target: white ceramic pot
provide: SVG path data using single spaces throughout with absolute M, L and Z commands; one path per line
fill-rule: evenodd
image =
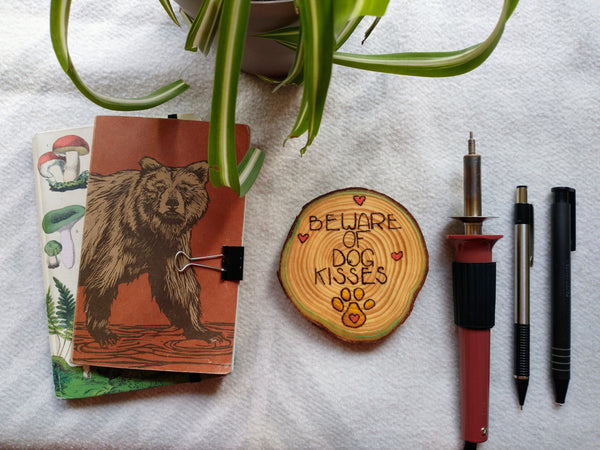
M 250 15 L 242 63 L 242 70 L 247 73 L 258 74 L 274 78 L 283 78 L 288 72 L 293 62 L 294 54 L 291 50 L 269 39 L 254 36 L 258 34 L 297 24 L 299 19 L 294 8 L 293 0 L 256 0 L 251 2 Z M 194 17 L 200 9 L 202 0 L 175 0 L 185 12 Z

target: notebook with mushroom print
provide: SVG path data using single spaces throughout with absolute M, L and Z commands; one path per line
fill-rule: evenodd
M 52 371 L 56 396 L 65 399 L 89 397 L 112 393 L 117 393 L 165 385 L 199 380 L 201 376 L 193 374 L 127 370 L 79 365 L 72 362 L 73 327 L 83 228 L 93 132 L 93 126 L 41 133 L 36 135 L 33 140 L 34 174 L 38 201 L 44 288 L 52 364 Z

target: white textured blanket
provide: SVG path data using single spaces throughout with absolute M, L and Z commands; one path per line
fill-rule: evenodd
M 335 67 L 320 134 L 303 158 L 299 156 L 302 139 L 282 144 L 292 125 L 301 99 L 301 88 L 285 88 L 272 95 L 271 87 L 251 75 L 241 76 L 237 121 L 251 126 L 253 144 L 266 152 L 265 168 L 247 198 L 245 237 L 246 266 L 239 299 L 235 370 L 225 378 L 84 400 L 66 401 L 55 398 L 51 373 L 31 147 L 34 133 L 93 124 L 95 115 L 111 113 L 87 101 L 63 74 L 49 43 L 49 2 L 25 0 L 0 5 L 0 193 L 0 224 L 4 237 L 0 246 L 0 447 L 137 448 L 461 448 L 456 327 L 453 323 L 451 276 L 452 253 L 445 236 L 459 230 L 449 217 L 462 214 L 462 163 L 469 131 L 474 132 L 483 161 L 483 213 L 498 218 L 485 223 L 485 232 L 506 235 L 493 249 L 497 268 L 496 326 L 492 329 L 489 439 L 481 449 L 595 449 L 600 441 L 600 156 L 600 3 L 596 0 L 563 1 L 523 0 L 510 20 L 496 50 L 482 66 L 467 75 L 444 79 L 409 78 Z M 408 208 L 420 224 L 429 249 L 430 272 L 407 321 L 380 343 L 363 346 L 348 345 L 308 322 L 285 296 L 276 275 L 281 247 L 300 208 L 316 196 L 353 185 L 383 192 Z M 100 92 L 125 96 L 139 96 L 181 77 L 192 87 L 178 99 L 150 111 L 123 114 L 159 117 L 174 112 L 192 112 L 208 120 L 213 59 L 184 51 L 185 30 L 173 26 L 158 2 L 73 0 L 69 41 L 73 60 L 83 79 Z M 485 40 L 497 20 L 502 1 L 391 1 L 386 16 L 363 48 L 355 41 L 346 44 L 349 50 L 375 52 L 453 50 Z M 572 375 L 565 405 L 554 404 L 550 374 L 550 188 L 561 184 L 577 188 L 577 251 L 573 253 L 572 316 Z M 519 410 L 513 378 L 513 239 L 512 214 L 515 186 L 526 183 L 536 211 L 535 257 L 531 285 L 531 380 L 524 409 Z

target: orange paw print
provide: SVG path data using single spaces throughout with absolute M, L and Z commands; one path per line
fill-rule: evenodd
M 340 292 L 340 297 L 334 297 L 332 300 L 332 305 L 334 309 L 342 313 L 342 322 L 346 327 L 357 328 L 363 325 L 367 318 L 364 312 L 372 309 L 375 305 L 375 301 L 372 299 L 368 299 L 363 302 L 365 294 L 363 288 L 356 288 L 352 291 L 348 288 L 344 287 Z

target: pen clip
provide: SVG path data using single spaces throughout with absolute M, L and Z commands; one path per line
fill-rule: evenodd
M 529 254 L 529 266 L 532 267 L 534 262 L 534 219 L 533 208 L 532 206 L 531 223 L 529 229 L 529 246 L 528 250 Z
M 570 227 L 571 231 L 571 251 L 576 251 L 576 193 L 575 189 L 570 189 L 568 192 L 568 200 L 570 205 L 571 211 L 570 217 L 571 221 Z
M 575 189 L 568 187 L 555 187 L 551 190 L 554 194 L 554 203 L 567 203 L 569 207 L 570 224 L 570 251 L 576 251 L 576 193 Z

